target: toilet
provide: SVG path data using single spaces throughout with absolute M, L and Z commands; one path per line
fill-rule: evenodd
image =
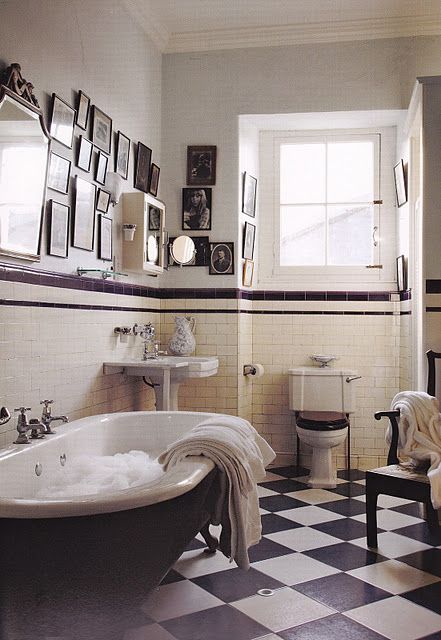
M 336 472 L 336 467 L 333 463 L 331 450 L 344 442 L 348 434 L 349 424 L 349 414 L 355 412 L 355 385 L 353 381 L 360 377 L 353 371 L 332 368 L 328 366 L 320 367 L 311 366 L 289 369 L 289 406 L 296 416 L 296 429 L 299 440 L 309 445 L 312 449 L 312 460 L 310 474 L 308 481 L 309 486 L 316 488 L 335 488 L 337 479 Z

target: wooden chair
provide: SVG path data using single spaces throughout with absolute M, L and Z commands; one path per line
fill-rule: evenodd
M 367 546 L 376 549 L 378 545 L 377 532 L 377 499 L 379 494 L 384 494 L 416 501 L 424 503 L 426 508 L 426 519 L 430 529 L 439 529 L 437 510 L 433 508 L 430 497 L 430 484 L 426 473 L 422 471 L 409 470 L 399 464 L 397 449 L 399 433 L 398 419 L 400 414 L 398 410 L 395 411 L 381 411 L 374 414 L 375 419 L 379 420 L 383 417 L 389 418 L 392 431 L 392 435 L 387 460 L 387 466 L 367 471 L 366 476 L 366 506 L 367 528 Z M 430 350 L 426 353 L 428 361 L 428 373 L 427 394 L 435 396 L 436 391 L 436 359 L 441 358 L 441 354 Z

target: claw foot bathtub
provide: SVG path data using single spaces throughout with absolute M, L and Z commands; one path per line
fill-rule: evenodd
M 109 640 L 123 637 L 125 629 L 136 621 L 140 627 L 150 621 L 142 614 L 142 605 L 151 590 L 156 587 L 207 520 L 218 489 L 218 474 L 211 461 L 202 457 L 191 458 L 146 484 L 106 493 L 68 497 L 44 497 L 52 481 L 81 454 L 108 455 L 138 450 L 155 457 L 169 444 L 201 421 L 216 414 L 183 412 L 129 412 L 91 416 L 57 427 L 57 433 L 26 445 L 13 445 L 0 451 L 0 639 L 7 640 L 37 639 L 52 636 L 80 639 Z

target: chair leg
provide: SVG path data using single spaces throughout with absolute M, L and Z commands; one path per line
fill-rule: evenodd
M 378 493 L 369 491 L 367 487 L 366 492 L 366 508 L 367 530 L 367 546 L 371 548 L 378 548 L 377 527 L 377 503 Z

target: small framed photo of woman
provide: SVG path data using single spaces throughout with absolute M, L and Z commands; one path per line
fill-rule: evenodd
M 112 219 L 100 214 L 99 232 L 98 257 L 103 260 L 110 261 L 112 260 Z
M 108 158 L 105 154 L 100 151 L 98 154 L 96 169 L 95 180 L 100 184 L 104 185 L 107 171 Z
M 183 198 L 182 207 L 183 213 L 182 228 L 194 230 L 211 230 L 212 196 L 212 188 L 183 188 Z
M 249 259 L 245 259 L 245 261 L 243 267 L 243 286 L 250 287 L 252 286 L 254 266 L 254 264 L 253 260 Z
M 226 242 L 222 243 L 210 243 L 211 255 L 210 253 L 209 274 L 214 275 L 229 275 L 234 274 L 234 243 L 230 242 Z
M 48 244 L 48 251 L 49 255 L 65 258 L 68 256 L 68 242 L 69 222 L 70 206 L 50 200 L 50 220 Z

